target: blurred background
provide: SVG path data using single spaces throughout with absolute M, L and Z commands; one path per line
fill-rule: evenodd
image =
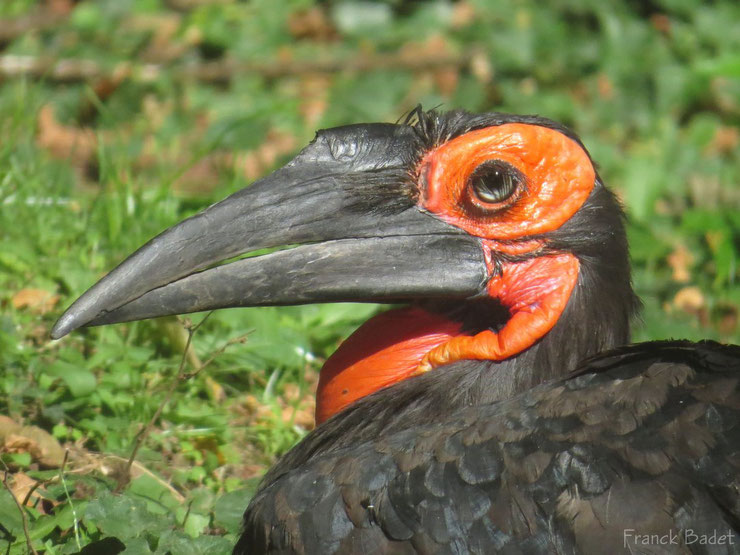
M 138 553 L 228 553 L 250 494 L 263 470 L 313 426 L 313 389 L 321 362 L 353 328 L 377 309 L 369 305 L 335 305 L 219 312 L 199 327 L 186 351 L 188 332 L 203 316 L 84 330 L 56 343 L 48 341 L 49 328 L 67 305 L 120 260 L 156 233 L 284 163 L 321 128 L 357 122 L 396 121 L 414 107 L 537 114 L 564 122 L 579 134 L 600 166 L 601 178 L 620 196 L 627 210 L 636 289 L 644 301 L 643 319 L 634 325 L 634 339 L 711 338 L 738 343 L 740 220 L 740 4 L 733 0 L 667 0 L 608 2 L 597 0 L 408 1 L 48 0 L 3 0 L 0 4 L 0 442 L 0 472 L 9 471 L 0 490 L 0 551 L 72 553 L 89 544 L 110 553 L 121 544 Z

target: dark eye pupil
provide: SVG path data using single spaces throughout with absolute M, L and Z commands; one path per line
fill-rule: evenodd
M 489 203 L 499 203 L 504 201 L 512 196 L 521 182 L 521 175 L 517 169 L 503 162 L 496 161 L 483 163 L 472 173 L 469 179 L 469 185 L 476 196 L 482 201 Z

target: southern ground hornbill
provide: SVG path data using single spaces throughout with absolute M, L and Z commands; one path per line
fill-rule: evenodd
M 740 543 L 740 347 L 673 341 L 627 346 L 629 321 L 639 306 L 632 289 L 622 210 L 612 194 L 603 186 L 585 149 L 573 132 L 545 118 L 455 111 L 444 114 L 417 110 L 402 124 L 353 125 L 323 131 L 285 167 L 157 236 L 84 294 L 58 321 L 52 335 L 59 338 L 75 328 L 226 307 L 348 301 L 406 303 L 363 324 L 323 366 L 317 397 L 317 428 L 271 468 L 247 510 L 236 553 L 507 553 L 738 552 Z M 243 253 L 281 245 L 293 248 L 216 265 Z

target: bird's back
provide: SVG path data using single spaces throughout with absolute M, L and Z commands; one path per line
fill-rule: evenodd
M 245 513 L 245 530 L 234 553 L 569 553 L 657 552 L 736 553 L 740 551 L 740 348 L 713 343 L 655 342 L 624 348 L 591 360 L 569 379 L 545 383 L 508 400 L 459 410 L 453 417 L 438 422 L 431 413 L 426 421 L 409 422 L 406 428 L 351 447 L 318 449 L 288 457 L 295 468 L 278 467 L 267 479 Z

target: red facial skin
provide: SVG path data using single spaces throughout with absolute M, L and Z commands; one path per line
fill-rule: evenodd
M 425 372 L 442 365 L 465 359 L 490 360 L 503 360 L 519 353 L 531 346 L 552 328 L 564 309 L 577 281 L 579 268 L 578 260 L 570 253 L 557 256 L 546 256 L 527 260 L 523 262 L 504 264 L 502 276 L 489 282 L 488 291 L 491 296 L 499 299 L 510 311 L 511 317 L 499 332 L 484 330 L 473 336 L 461 335 L 437 346 L 425 354 L 419 368 L 419 372 Z
M 421 200 L 421 206 L 441 219 L 478 237 L 502 241 L 517 239 L 555 230 L 568 220 L 582 205 L 593 189 L 595 174 L 592 163 L 581 146 L 558 131 L 536 125 L 512 123 L 469 132 L 429 152 L 422 160 L 420 174 L 426 177 L 427 185 Z M 481 163 L 491 159 L 501 160 L 515 166 L 527 179 L 527 190 L 502 203 L 494 204 L 486 203 L 469 194 L 467 179 Z
M 531 124 L 512 123 L 468 132 L 428 152 L 418 167 L 421 193 L 418 205 L 437 217 L 480 238 L 490 276 L 494 272 L 492 252 L 514 255 L 533 253 L 543 245 L 538 240 L 521 241 L 527 237 L 556 230 L 577 212 L 591 193 L 595 180 L 595 170 L 586 152 L 576 142 L 555 130 Z M 474 335 L 463 334 L 459 323 L 417 308 L 405 308 L 384 313 L 365 323 L 332 355 L 322 369 L 317 396 L 317 425 L 359 398 L 411 376 L 460 360 L 503 360 L 519 353 L 533 345 L 553 327 L 565 308 L 578 278 L 579 262 L 571 253 L 531 257 L 523 262 L 503 262 L 499 273 L 489 280 L 486 292 L 509 309 L 512 316 L 499 332 L 486 330 Z M 502 203 L 487 203 L 478 198 L 469 186 L 468 178 L 478 166 L 487 160 L 500 160 L 513 166 L 526 178 L 526 184 Z
M 316 400 L 316 423 L 320 423 L 358 399 L 415 374 L 424 354 L 445 343 L 461 332 L 461 324 L 416 307 L 407 307 L 382 313 L 370 319 L 354 332 L 328 359 L 321 370 Z

